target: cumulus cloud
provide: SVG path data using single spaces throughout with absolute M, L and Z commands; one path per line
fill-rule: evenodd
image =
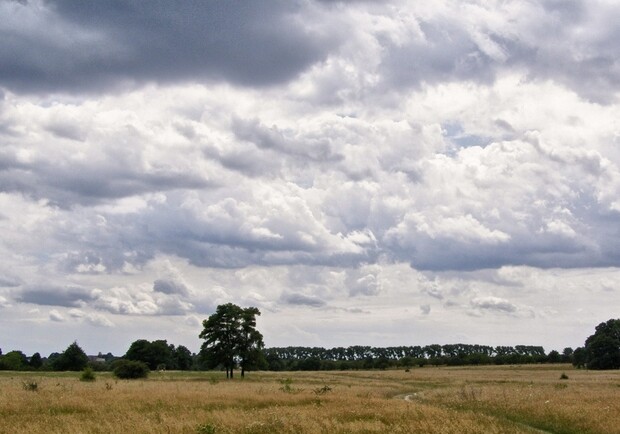
M 68 315 L 75 320 L 85 322 L 96 327 L 114 327 L 114 323 L 110 321 L 107 317 L 99 313 L 95 312 L 86 312 L 82 310 L 78 309 L 71 309 L 68 311 Z M 52 311 L 56 317 L 63 317 L 56 311 Z M 52 314 L 50 312 L 50 318 L 52 318 Z
M 475 298 L 471 301 L 471 305 L 479 310 L 496 312 L 503 313 L 513 313 L 518 310 L 515 305 L 509 301 L 501 298 L 490 296 L 485 297 L 479 297 Z
M 121 315 L 181 315 L 194 311 L 194 306 L 189 302 L 185 301 L 177 294 L 168 294 L 160 292 L 148 290 L 144 285 L 133 287 L 116 287 L 105 290 L 100 289 L 96 290 L 97 296 L 93 306 L 98 309 Z
M 86 321 L 90 324 L 96 327 L 99 327 L 110 328 L 115 326 L 113 322 L 109 320 L 106 316 L 100 314 L 94 313 L 86 316 Z
M 0 308 L 3 308 L 10 307 L 10 305 L 8 301 L 5 296 L 0 296 Z
M 349 289 L 349 294 L 353 296 L 358 295 L 369 295 L 367 296 L 377 295 L 382 291 L 381 282 L 377 270 L 372 270 L 371 267 L 363 267 L 362 269 L 349 271 L 347 274 L 347 278 L 345 282 L 346 287 Z
M 604 92 L 605 87 L 616 88 L 618 84 L 617 63 L 618 50 L 612 42 L 618 33 L 612 23 L 617 17 L 618 11 L 605 2 L 597 2 L 594 7 L 588 8 L 581 2 L 500 3 L 495 1 L 482 4 L 475 2 L 465 2 L 449 6 L 444 2 L 434 6 L 424 5 L 414 6 L 414 12 L 401 18 L 408 24 L 408 32 L 401 31 L 398 38 L 389 40 L 382 66 L 391 85 L 406 85 L 419 86 L 426 83 L 466 80 L 489 84 L 507 69 L 524 69 L 533 77 L 560 81 L 585 97 L 602 102 L 611 102 L 614 97 Z
M 65 318 L 56 310 L 51 310 L 49 313 L 49 319 L 56 322 L 64 322 L 65 320 Z

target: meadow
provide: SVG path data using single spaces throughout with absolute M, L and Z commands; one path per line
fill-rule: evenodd
M 307 433 L 620 433 L 620 371 L 597 371 L 577 370 L 568 365 L 526 365 L 522 366 L 446 367 L 428 367 L 406 370 L 322 372 L 251 372 L 243 379 L 226 380 L 221 372 L 154 372 L 145 380 L 117 380 L 108 373 L 98 373 L 95 382 L 79 382 L 79 373 L 46 373 L 0 372 L 0 433 Z

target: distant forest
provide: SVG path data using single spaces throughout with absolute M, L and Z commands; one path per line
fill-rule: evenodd
M 392 367 L 400 367 L 409 368 L 414 366 L 441 365 L 457 366 L 462 365 L 549 363 L 572 363 L 574 353 L 571 348 L 565 348 L 562 354 L 554 350 L 547 354 L 542 346 L 528 346 L 524 345 L 495 347 L 482 345 L 458 344 L 436 345 L 383 347 L 360 346 L 340 347 L 327 349 L 319 347 L 281 347 L 264 349 L 263 353 L 268 370 L 338 370 L 361 369 L 386 369 Z

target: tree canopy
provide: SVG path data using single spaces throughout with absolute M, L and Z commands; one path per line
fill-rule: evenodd
M 28 361 L 26 356 L 20 351 L 11 351 L 4 355 L 0 355 L 0 370 L 12 370 L 16 371 L 28 369 Z
M 151 342 L 145 339 L 139 339 L 132 343 L 124 357 L 126 360 L 139 361 L 144 363 L 152 370 L 156 370 L 161 367 L 172 368 L 172 361 L 173 349 L 168 344 L 166 340 L 156 340 Z
M 159 340 L 149 341 L 145 339 L 138 339 L 131 344 L 127 352 L 124 356 L 124 359 L 143 362 L 152 370 L 157 370 L 162 368 L 169 369 L 189 370 L 192 366 L 193 360 L 191 352 L 185 346 L 181 345 L 175 348 L 174 344 L 168 344 L 166 340 Z
M 233 378 L 233 370 L 237 363 L 241 368 L 241 374 L 243 378 L 246 369 L 253 367 L 262 355 L 261 350 L 264 346 L 262 334 L 256 328 L 256 316 L 260 315 L 259 309 L 255 307 L 242 308 L 232 303 L 217 306 L 216 312 L 203 322 L 203 330 L 198 337 L 205 340 L 201 347 L 201 357 L 209 369 L 221 366 L 226 370 L 227 378 Z
M 620 319 L 611 319 L 606 322 L 600 323 L 596 328 L 594 334 L 587 338 L 585 345 L 586 366 L 590 369 L 620 369 Z
M 87 356 L 77 342 L 74 342 L 69 345 L 65 351 L 56 358 L 54 360 L 52 365 L 54 370 L 63 371 L 79 371 L 85 368 L 89 361 Z

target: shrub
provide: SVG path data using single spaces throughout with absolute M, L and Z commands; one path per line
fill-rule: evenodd
M 82 372 L 82 373 L 80 377 L 80 381 L 91 382 L 96 380 L 96 377 L 92 368 L 90 367 L 86 367 Z
M 148 366 L 143 362 L 121 359 L 114 362 L 113 367 L 113 372 L 116 377 L 122 379 L 134 379 L 145 378 L 148 376 L 149 370 Z
M 333 389 L 328 385 L 323 385 L 325 386 L 318 388 L 316 388 L 312 391 L 317 395 L 322 395 L 326 393 L 331 391 Z
M 196 431 L 199 434 L 215 434 L 216 432 L 216 426 L 210 423 L 205 423 L 207 424 L 202 424 L 197 426 Z
M 35 380 L 29 379 L 22 381 L 22 388 L 27 391 L 31 391 L 35 392 L 38 391 L 38 384 Z
M 283 386 L 279 388 L 284 392 L 289 393 L 294 393 L 298 391 L 300 391 L 299 390 L 292 387 L 292 382 L 293 382 L 291 378 L 285 378 L 287 379 L 279 380 L 282 385 Z

